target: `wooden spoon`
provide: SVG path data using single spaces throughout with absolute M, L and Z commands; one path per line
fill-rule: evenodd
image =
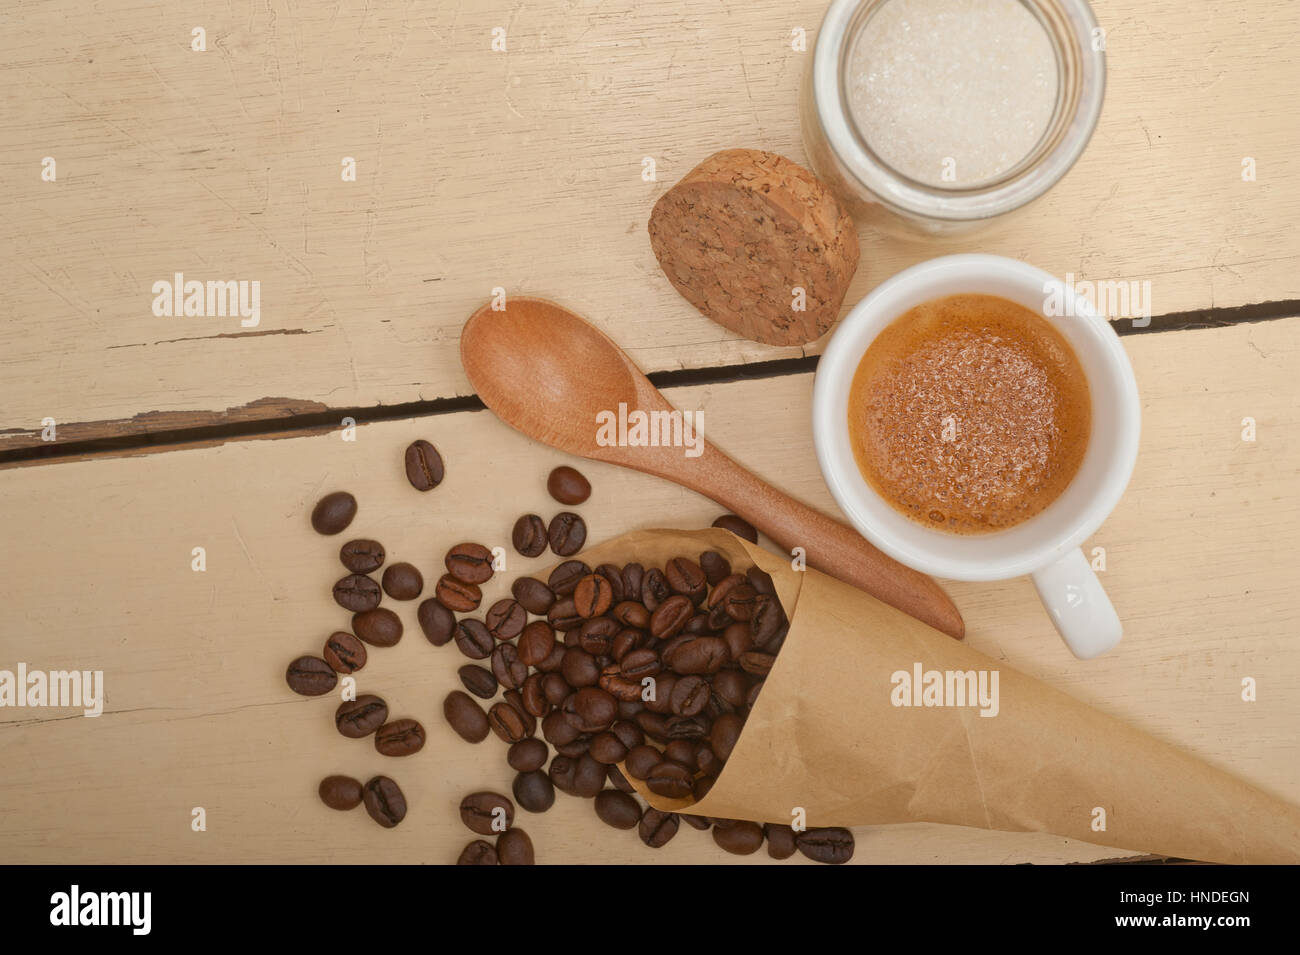
M 781 548 L 803 547 L 810 565 L 862 590 L 959 640 L 964 634 L 964 623 L 954 604 L 932 579 L 887 557 L 852 529 L 779 491 L 697 436 L 702 452 L 693 458 L 681 447 L 622 446 L 598 442 L 598 414 L 619 416 L 620 403 L 630 412 L 674 412 L 670 404 L 612 340 L 572 311 L 540 298 L 512 297 L 501 312 L 485 305 L 470 317 L 461 334 L 461 358 L 469 380 L 486 405 L 506 423 L 530 437 L 574 455 L 613 463 L 662 477 L 707 496 L 764 532 Z

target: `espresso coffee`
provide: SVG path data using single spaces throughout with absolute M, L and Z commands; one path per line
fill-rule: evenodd
M 847 423 L 858 468 L 872 488 L 896 510 L 923 525 L 956 534 L 977 534 L 1010 528 L 1040 513 L 1062 493 L 1078 471 L 1088 444 L 1091 424 L 1090 390 L 1081 365 L 1064 337 L 1044 318 L 1019 304 L 991 295 L 961 294 L 929 301 L 913 308 L 882 331 L 863 355 L 850 388 Z

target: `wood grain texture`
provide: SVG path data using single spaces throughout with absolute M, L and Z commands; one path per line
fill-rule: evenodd
M 416 630 L 413 604 L 400 608 L 409 632 L 396 648 L 373 651 L 358 688 L 385 696 L 394 715 L 420 718 L 430 733 L 424 752 L 401 761 L 379 757 L 367 743 L 340 738 L 331 725 L 332 698 L 296 698 L 282 683 L 285 664 L 318 646 L 347 617 L 329 600 L 341 539 L 316 536 L 307 513 L 323 492 L 348 487 L 361 504 L 348 536 L 373 536 L 386 543 L 390 560 L 410 560 L 432 581 L 447 547 L 467 538 L 504 545 L 516 514 L 560 510 L 543 489 L 549 468 L 570 458 L 519 437 L 486 411 L 370 425 L 348 444 L 338 434 L 11 471 L 0 476 L 0 519 L 13 545 L 1 555 L 0 668 L 103 668 L 108 690 L 106 713 L 92 720 L 67 710 L 0 709 L 0 861 L 451 862 L 470 835 L 455 818 L 455 804 L 469 790 L 507 787 L 511 777 L 496 739 L 475 747 L 456 738 L 440 719 L 440 702 L 464 660 L 452 646 L 433 649 Z M 1300 651 L 1294 573 L 1300 536 L 1300 443 L 1292 426 L 1294 382 L 1300 373 L 1300 318 L 1254 326 L 1127 338 L 1142 392 L 1145 430 L 1137 470 L 1121 506 L 1085 548 L 1106 548 L 1104 581 L 1127 630 L 1118 650 L 1086 665 L 1074 660 L 1054 633 L 1027 580 L 949 586 L 967 621 L 970 645 L 1289 799 L 1300 801 Z M 675 405 L 705 410 L 718 445 L 812 506 L 831 509 L 808 435 L 810 375 L 671 390 Z M 1037 862 L 1093 860 L 1135 854 L 1052 838 L 916 825 L 858 829 L 858 862 Z M 544 862 L 735 862 L 691 829 L 658 854 L 596 821 L 590 805 L 561 796 L 551 814 L 520 817 Z M 639 526 L 707 526 L 718 508 L 689 491 L 635 472 L 592 461 L 579 464 L 595 487 L 582 511 L 596 541 Z M 343 816 L 320 805 L 313 790 L 323 774 L 392 774 L 407 792 L 411 814 L 397 830 L 383 831 L 359 811 Z M 428 495 L 412 491 L 402 474 L 401 449 L 417 436 L 435 441 L 447 460 L 446 482 Z M 1258 680 L 1259 702 L 1241 702 L 1241 679 Z M 190 810 L 207 808 L 207 832 L 190 832 Z M 207 572 L 189 569 L 194 546 L 207 548 Z M 1257 423 L 1258 441 L 1241 441 L 1244 417 Z M 505 575 L 488 585 L 488 601 L 505 590 Z M 511 573 L 543 565 L 512 557 Z
M 42 418 L 53 417 L 72 436 L 165 426 L 153 413 L 275 412 L 266 398 L 349 409 L 464 394 L 455 341 L 462 321 L 498 287 L 562 300 L 600 324 L 647 370 L 739 363 L 799 353 L 740 340 L 702 317 L 671 288 L 651 253 L 645 227 L 654 200 L 701 159 L 722 147 L 761 147 L 803 161 L 795 104 L 806 55 L 790 49 L 795 27 L 814 37 L 824 0 L 729 0 L 717 3 L 557 0 L 416 4 L 393 0 L 340 0 L 335 4 L 206 0 L 164 9 L 142 0 L 49 0 L 0 10 L 0 195 L 7 226 L 0 236 L 0 449 L 38 443 Z M 863 233 L 861 266 L 846 300 L 850 304 L 897 269 L 942 252 L 980 250 L 1023 258 L 1060 275 L 1151 280 L 1156 314 L 1300 297 L 1294 223 L 1300 215 L 1300 135 L 1290 100 L 1300 78 L 1300 8 L 1290 0 L 1244 0 L 1222 16 L 1193 15 L 1182 0 L 1096 0 L 1097 15 L 1108 31 L 1109 86 L 1100 128 L 1082 161 L 1050 195 L 994 235 L 949 242 L 903 243 Z M 229 318 L 155 318 L 151 285 L 180 271 L 191 279 L 260 281 L 263 313 L 256 329 Z M 507 53 L 490 52 L 491 29 L 507 29 Z M 342 157 L 357 159 L 357 182 L 340 181 Z M 194 26 L 207 29 L 207 53 L 189 49 Z M 41 159 L 57 160 L 57 181 L 41 181 Z M 1258 162 L 1258 182 L 1240 180 L 1246 156 Z M 657 182 L 642 181 L 645 156 L 656 160 Z

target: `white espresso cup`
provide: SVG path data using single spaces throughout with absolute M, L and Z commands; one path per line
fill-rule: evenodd
M 1088 659 L 1106 652 L 1119 643 L 1123 627 L 1080 546 L 1102 524 L 1124 492 L 1136 461 L 1140 427 L 1140 404 L 1132 367 L 1116 333 L 1088 300 L 1048 273 L 1019 261 L 992 255 L 962 254 L 932 259 L 892 276 L 860 301 L 840 323 L 819 362 L 814 388 L 813 431 L 819 463 L 829 489 L 853 525 L 879 549 L 908 566 L 937 577 L 971 581 L 1000 580 L 1028 574 L 1063 639 L 1077 658 Z M 1012 527 L 984 534 L 958 535 L 929 528 L 906 517 L 875 492 L 860 471 L 850 442 L 848 412 L 851 383 L 864 353 L 884 328 L 918 304 L 955 294 L 988 294 L 1008 299 L 1044 317 L 1066 338 L 1082 366 L 1091 395 L 1091 434 L 1080 468 L 1061 495 L 1040 513 Z

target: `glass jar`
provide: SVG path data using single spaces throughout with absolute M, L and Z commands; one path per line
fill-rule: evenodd
M 1104 36 L 1086 0 L 1019 0 L 1045 30 L 1057 68 L 1055 102 L 1034 147 L 1010 167 L 978 182 L 928 183 L 889 164 L 870 145 L 855 115 L 850 97 L 854 53 L 872 18 L 893 0 L 833 0 L 820 28 L 803 85 L 800 110 L 804 144 L 813 169 L 845 201 L 858 223 L 900 235 L 941 235 L 971 231 L 1026 205 L 1046 192 L 1065 175 L 1085 149 L 1100 115 L 1105 85 Z M 968 36 L 954 36 L 954 43 L 980 42 Z

